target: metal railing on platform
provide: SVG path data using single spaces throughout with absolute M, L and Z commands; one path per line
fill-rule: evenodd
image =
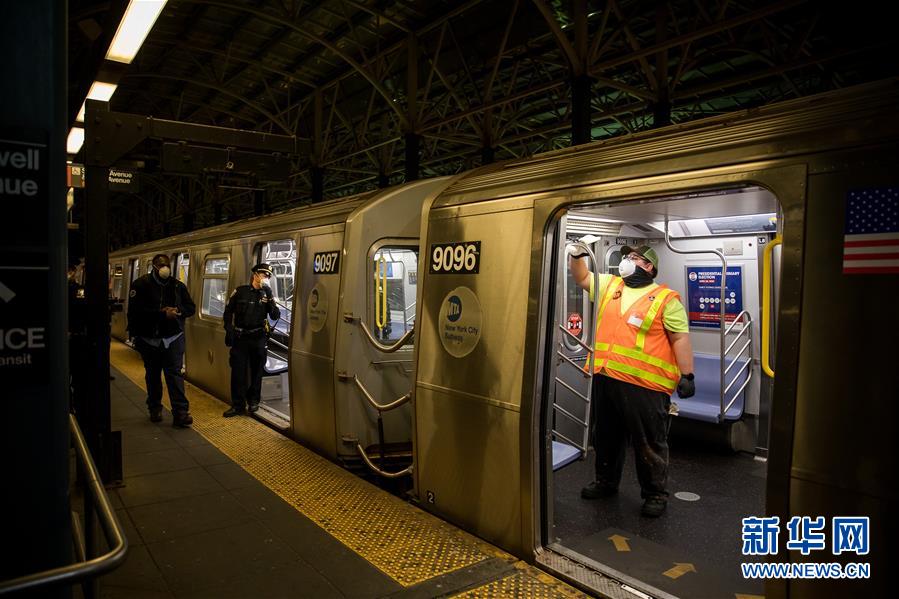
M 0 595 L 8 595 L 25 591 L 41 591 L 57 585 L 69 585 L 80 583 L 85 598 L 90 599 L 99 596 L 99 576 L 112 570 L 124 563 L 128 546 L 122 527 L 111 504 L 83 435 L 74 416 L 70 413 L 69 417 L 72 442 L 75 450 L 78 477 L 84 494 L 84 522 L 83 526 L 77 514 L 72 511 L 73 538 L 77 563 L 68 565 L 0 582 Z M 97 517 L 109 550 L 102 555 L 98 555 Z

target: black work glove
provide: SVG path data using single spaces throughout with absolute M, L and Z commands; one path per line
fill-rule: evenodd
M 695 388 L 694 375 L 691 373 L 682 375 L 676 389 L 680 398 L 688 398 L 695 395 Z
M 225 340 L 225 345 L 230 348 L 233 344 L 234 340 L 232 331 L 228 330 L 226 331 Z

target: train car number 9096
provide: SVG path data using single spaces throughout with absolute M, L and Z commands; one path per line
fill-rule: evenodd
M 322 252 L 314 254 L 313 270 L 314 274 L 339 274 L 339 251 L 332 251 L 330 252 Z
M 431 245 L 429 272 L 433 274 L 479 274 L 480 252 L 480 241 L 459 242 Z

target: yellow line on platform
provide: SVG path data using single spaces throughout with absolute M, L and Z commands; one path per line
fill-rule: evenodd
M 494 557 L 516 564 L 517 572 L 510 578 L 526 576 L 521 588 L 543 588 L 544 594 L 515 594 L 510 596 L 570 597 L 578 594 L 572 588 L 517 560 L 511 555 L 368 483 L 252 418 L 223 418 L 221 414 L 226 404 L 187 382 L 185 387 L 194 421 L 193 428 L 232 460 L 305 516 L 402 586 L 408 587 Z M 110 350 L 111 364 L 145 391 L 143 364 L 138 354 L 125 344 L 113 340 Z M 167 392 L 162 401 L 170 408 Z

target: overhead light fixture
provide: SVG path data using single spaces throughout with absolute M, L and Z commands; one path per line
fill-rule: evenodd
M 83 128 L 79 127 L 73 127 L 70 131 L 67 140 L 67 153 L 72 154 L 77 154 L 83 145 L 85 133 Z
M 129 4 L 106 55 L 106 59 L 127 64 L 132 62 L 165 5 L 167 0 L 130 0 Z
M 115 84 L 98 81 L 95 81 L 92 85 L 87 95 L 86 99 L 98 100 L 108 102 L 117 89 L 117 85 Z M 86 107 L 86 100 L 84 101 L 76 119 L 77 122 L 84 122 Z

